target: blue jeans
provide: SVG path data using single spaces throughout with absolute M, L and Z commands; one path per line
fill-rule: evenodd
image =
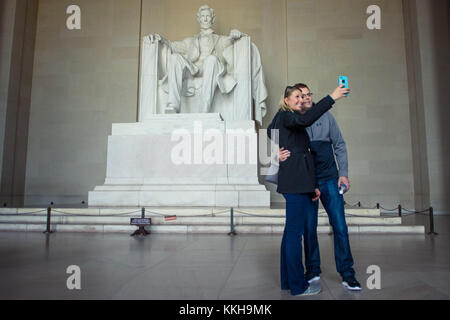
M 333 179 L 329 180 L 319 180 L 318 183 L 321 194 L 320 199 L 328 215 L 330 225 L 332 226 L 334 238 L 334 250 L 336 267 L 342 278 L 351 277 L 355 275 L 355 271 L 352 267 L 354 263 L 351 252 L 348 234 L 348 230 L 345 218 L 344 201 L 343 195 L 339 195 L 338 184 L 338 179 Z M 318 209 L 318 201 L 314 203 L 314 214 L 308 216 L 306 226 L 304 239 L 305 253 L 305 266 L 308 274 L 321 274 L 320 261 L 319 245 L 317 237 Z
M 292 295 L 302 294 L 308 288 L 308 284 L 304 276 L 304 269 L 302 259 L 302 238 L 304 234 L 307 217 L 314 213 L 314 206 L 311 197 L 306 194 L 282 194 L 286 200 L 286 221 L 281 246 L 280 262 L 281 284 L 281 288 L 285 290 L 290 289 Z

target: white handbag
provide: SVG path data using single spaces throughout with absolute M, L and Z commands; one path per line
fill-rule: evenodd
M 272 163 L 268 170 L 266 175 L 265 176 L 265 181 L 276 184 L 278 184 L 278 177 L 279 165 L 274 163 Z
M 264 180 L 270 183 L 277 184 L 278 184 L 278 178 L 279 164 L 278 162 L 276 163 L 271 163 L 270 167 L 269 167 L 266 175 L 265 176 Z M 277 126 L 279 118 L 277 118 L 273 129 L 279 129 Z

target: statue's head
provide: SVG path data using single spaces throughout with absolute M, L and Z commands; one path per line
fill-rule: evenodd
M 208 5 L 204 5 L 199 8 L 197 15 L 197 19 L 202 29 L 206 29 L 212 27 L 213 23 L 214 23 L 215 17 L 214 9 L 210 8 Z

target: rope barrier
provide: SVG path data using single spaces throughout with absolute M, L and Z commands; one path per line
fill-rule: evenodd
M 52 209 L 52 213 L 57 213 L 65 215 L 78 216 L 84 217 L 95 216 L 99 216 L 96 214 L 85 214 L 74 212 L 65 212 L 61 210 L 56 209 Z M 189 215 L 185 217 L 212 217 L 226 213 L 230 213 L 230 209 L 224 209 L 226 210 L 199 215 Z M 142 210 L 135 210 L 135 211 L 119 213 L 115 214 L 99 215 L 102 217 L 111 217 L 126 216 L 140 213 Z M 25 215 L 32 214 L 43 213 L 47 211 L 47 209 L 37 211 L 17 213 L 13 214 L 5 213 L 5 215 Z M 155 211 L 150 210 L 146 210 L 147 213 L 153 214 L 158 216 L 167 217 L 171 217 L 172 215 L 166 213 L 162 213 Z M 0 215 L 2 215 L 1 210 L 0 211 Z
M 349 204 L 344 201 L 344 205 L 347 205 L 353 207 L 357 207 L 355 206 L 361 207 L 361 202 L 358 202 L 353 205 L 351 204 Z
M 265 218 L 279 218 L 279 215 L 263 215 L 251 213 L 236 209 L 234 209 L 235 212 L 250 216 Z M 94 214 L 86 214 L 70 212 L 66 212 L 56 209 L 52 209 L 52 212 L 61 214 L 65 215 L 80 216 L 86 217 L 91 216 L 99 216 Z M 189 215 L 184 217 L 206 217 L 210 216 L 212 217 L 226 213 L 230 213 L 230 208 L 225 210 L 201 215 Z M 102 217 L 109 217 L 124 216 L 141 213 L 141 210 L 135 210 L 135 211 L 119 213 L 115 214 L 99 215 Z M 29 212 L 25 212 L 13 214 L 4 214 L 5 215 L 27 215 L 32 214 L 43 213 L 47 211 L 47 208 L 42 210 Z M 403 208 L 401 209 L 412 214 L 421 214 L 429 212 L 429 209 L 419 211 L 415 211 Z M 167 217 L 172 215 L 167 214 L 149 210 L 146 209 L 146 212 L 159 216 Z M 367 215 L 361 215 L 346 213 L 346 217 L 367 217 Z M 391 209 L 387 209 L 381 206 L 379 207 L 386 211 L 397 211 L 398 208 Z M 375 209 L 375 207 L 368 208 L 364 207 L 361 209 Z M 0 209 L 0 215 L 3 214 Z M 403 213 L 404 216 L 408 214 Z M 183 217 L 182 215 L 177 217 Z
M 419 211 L 412 210 L 401 207 L 400 204 L 398 208 L 389 209 L 385 208 L 377 203 L 377 205 L 373 207 L 366 207 L 362 206 L 360 202 L 353 204 L 351 204 L 344 202 L 345 205 L 351 207 L 357 207 L 363 209 L 381 209 L 385 211 L 398 211 L 400 206 L 401 210 L 409 213 L 418 214 L 425 213 L 429 212 L 429 209 L 426 209 Z M 58 213 L 66 215 L 81 216 L 97 216 L 99 215 L 93 214 L 86 214 L 71 212 L 65 212 L 60 209 L 53 209 L 52 207 L 52 212 Z M 114 214 L 100 215 L 100 216 L 105 217 L 125 216 L 140 213 L 141 209 L 138 210 Z M 230 212 L 230 209 L 224 209 L 222 211 L 199 215 L 190 215 L 187 217 L 199 217 L 214 216 Z M 16 214 L 6 213 L 2 213 L 0 207 L 0 214 L 9 215 L 24 215 L 42 213 L 47 211 L 47 209 L 43 209 L 38 211 L 15 213 Z M 279 216 L 260 215 L 246 212 L 238 209 L 234 209 L 236 212 L 257 217 L 277 217 Z M 163 213 L 151 210 L 146 209 L 146 212 L 161 216 L 172 216 L 165 213 Z M 359 215 L 347 214 L 350 216 L 357 216 Z M 366 217 L 365 215 L 360 217 Z
M 253 214 L 234 209 L 235 212 L 247 215 L 248 216 L 266 218 L 284 218 L 284 216 L 276 215 L 261 215 Z M 352 214 L 350 213 L 345 213 L 345 217 L 357 217 L 364 218 L 371 217 L 373 216 L 363 215 Z M 373 217 L 375 217 L 374 215 Z
M 88 214 L 84 214 L 68 212 L 64 212 L 59 210 L 53 210 L 53 212 L 54 212 L 66 215 L 79 216 L 97 216 L 99 215 Z M 100 215 L 103 217 L 112 217 L 129 215 L 139 213 L 142 211 L 138 210 L 136 211 L 122 213 L 105 215 Z
M 18 216 L 16 215 L 27 214 L 33 214 L 42 213 L 47 211 L 47 209 L 41 209 L 43 210 L 29 212 L 17 213 L 13 214 L 9 213 L 1 213 L 1 207 L 0 210 L 0 214 L 7 215 L 14 215 Z
M 387 209 L 383 207 L 381 205 L 380 208 L 386 211 L 397 211 L 398 209 L 399 208 Z
M 391 214 L 390 212 L 398 211 L 398 217 L 416 215 L 428 215 L 430 218 L 430 227 L 431 231 L 426 234 L 438 235 L 434 230 L 434 225 L 433 208 L 426 209 L 418 211 L 404 208 L 399 204 L 397 208 L 389 209 L 385 208 L 378 203 L 377 203 L 375 207 L 369 208 L 362 207 L 362 205 L 360 201 L 354 204 L 349 204 L 344 201 L 344 205 L 352 207 L 356 207 L 363 209 L 381 209 L 389 213 L 384 212 L 384 214 Z M 214 217 L 221 214 L 230 213 L 230 230 L 229 235 L 235 235 L 236 233 L 234 229 L 234 212 L 239 213 L 246 216 L 264 218 L 282 218 L 285 216 L 275 215 L 264 215 L 246 212 L 238 209 L 228 208 L 221 211 L 208 213 L 209 214 L 180 216 L 178 217 L 185 217 L 189 218 L 198 217 Z M 71 212 L 66 212 L 48 207 L 49 208 L 36 211 L 11 214 L 12 213 L 1 213 L 1 207 L 0 210 L 0 215 L 28 215 L 42 213 L 47 211 L 47 218 L 46 231 L 43 233 L 52 233 L 50 226 L 51 215 L 52 211 L 59 214 L 77 216 L 97 216 L 99 215 L 87 214 L 83 214 Z M 145 210 L 143 207 L 138 210 L 114 214 L 100 215 L 102 217 L 109 217 L 128 216 L 139 213 Z M 147 210 L 147 213 L 168 218 L 177 216 L 150 210 Z M 345 213 L 345 217 L 355 217 L 366 218 L 372 216 Z
M 185 217 L 208 217 L 208 216 L 213 217 L 216 215 L 220 215 L 221 214 L 230 212 L 230 209 L 225 209 L 225 210 L 217 212 L 207 213 L 209 214 L 197 215 L 189 215 Z M 164 213 L 159 213 L 155 211 L 153 211 L 147 210 L 147 212 L 153 213 L 153 214 L 166 217 L 172 216 Z M 180 217 L 184 217 L 185 216 L 178 216 Z

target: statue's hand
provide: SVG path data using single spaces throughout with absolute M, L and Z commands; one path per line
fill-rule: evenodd
M 231 30 L 230 34 L 230 38 L 233 40 L 237 40 L 241 38 L 241 37 L 245 35 L 245 34 L 242 33 L 238 30 L 235 29 Z
M 162 37 L 158 34 L 154 33 L 156 34 L 153 34 L 149 35 L 149 40 L 150 38 L 151 43 L 154 43 L 156 40 L 157 42 L 162 40 Z
M 160 42 L 166 45 L 173 51 L 173 47 L 170 41 L 166 39 L 158 34 L 154 33 L 156 34 L 153 34 L 149 35 L 149 40 L 150 38 L 151 43 L 158 42 Z

